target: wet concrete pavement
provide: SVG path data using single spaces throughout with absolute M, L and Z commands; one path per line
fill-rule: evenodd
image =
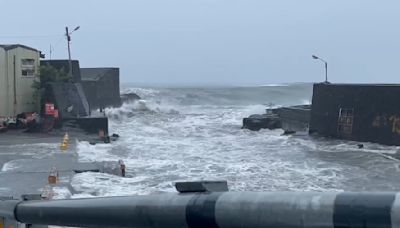
M 83 134 L 79 132 L 69 132 L 69 145 L 67 151 L 60 148 L 65 132 L 57 132 L 49 134 L 35 133 L 26 133 L 15 130 L 0 134 L 0 164 L 2 168 L 0 174 L 0 196 L 18 198 L 25 194 L 40 194 L 45 198 L 67 198 L 75 193 L 70 183 L 74 174 L 84 172 L 102 172 L 120 175 L 120 168 L 118 161 L 112 162 L 95 162 L 91 163 L 85 162 L 79 162 L 79 157 L 76 150 L 76 144 L 77 140 L 99 141 L 96 137 Z M 57 183 L 49 183 L 49 176 L 58 175 Z M 62 191 L 62 195 L 57 194 Z

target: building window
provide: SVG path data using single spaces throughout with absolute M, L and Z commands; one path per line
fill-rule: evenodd
M 22 76 L 35 76 L 35 60 L 33 59 L 21 59 L 21 71 Z

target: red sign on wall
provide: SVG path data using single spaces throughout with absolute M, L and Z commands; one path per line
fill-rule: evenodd
M 46 103 L 45 106 L 45 114 L 48 115 L 54 115 L 54 104 L 50 103 Z

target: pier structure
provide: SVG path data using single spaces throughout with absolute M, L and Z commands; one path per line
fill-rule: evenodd
M 0 164 L 2 168 L 0 172 L 0 196 L 11 197 L 15 199 L 20 199 L 24 195 L 38 195 L 42 198 L 47 199 L 67 198 L 74 194 L 78 193 L 71 185 L 72 178 L 75 174 L 85 172 L 96 172 L 107 173 L 120 176 L 122 175 L 120 161 L 98 162 L 84 162 L 80 161 L 77 151 L 77 144 L 78 140 L 85 140 L 94 143 L 103 143 L 96 135 L 88 135 L 83 131 L 79 132 L 72 129 L 68 134 L 64 132 L 40 133 L 24 133 L 18 130 L 13 130 L 1 135 L 0 140 Z M 65 195 L 56 195 L 61 192 Z
M 379 143 L 389 145 L 400 145 L 400 107 L 398 104 L 398 99 L 400 95 L 400 85 L 396 84 L 338 84 L 316 83 L 313 88 L 313 94 L 309 133 L 316 134 L 328 137 L 344 139 L 356 141 L 365 141 Z
M 400 95 L 400 84 L 334 84 L 325 82 L 313 84 L 313 93 L 311 105 L 302 105 L 283 107 L 272 109 L 267 109 L 267 113 L 258 115 L 252 115 L 243 119 L 243 127 L 252 130 L 259 130 L 263 128 L 274 129 L 282 128 L 285 133 L 306 132 L 312 135 L 317 135 L 330 138 L 379 143 L 387 145 L 400 145 L 400 107 L 397 103 Z

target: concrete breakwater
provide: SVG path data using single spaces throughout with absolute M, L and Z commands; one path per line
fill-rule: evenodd
M 397 98 L 400 93 L 400 86 L 397 84 L 333 84 L 325 82 L 326 83 L 315 83 L 313 87 L 312 104 L 308 106 L 290 106 L 267 110 L 267 114 L 257 115 L 253 115 L 247 118 L 243 119 L 243 128 L 247 128 L 251 130 L 259 130 L 262 128 L 274 129 L 281 128 L 287 133 L 302 131 L 308 132 L 309 134 L 332 138 L 364 142 L 368 142 L 400 146 L 400 110 L 397 104 Z
M 65 132 L 54 132 L 50 134 L 34 133 L 23 133 L 19 131 L 10 131 L 0 137 L 0 164 L 2 167 L 0 174 L 0 196 L 5 197 L 12 197 L 19 200 L 23 195 L 35 195 L 40 198 L 47 199 L 52 199 L 69 198 L 77 192 L 71 185 L 71 180 L 76 173 L 89 172 L 98 172 L 107 173 L 115 175 L 122 175 L 122 161 L 95 162 L 80 162 L 76 147 L 77 140 L 87 140 L 93 142 L 98 141 L 96 137 L 76 132 L 70 133 L 66 142 Z
M 281 128 L 287 133 L 291 133 L 303 131 L 308 131 L 309 122 L 310 114 L 310 105 L 299 105 L 295 106 L 283 107 L 271 109 L 267 109 L 265 114 L 255 114 L 243 119 L 243 127 L 250 130 L 257 131 L 261 129 L 276 129 Z

